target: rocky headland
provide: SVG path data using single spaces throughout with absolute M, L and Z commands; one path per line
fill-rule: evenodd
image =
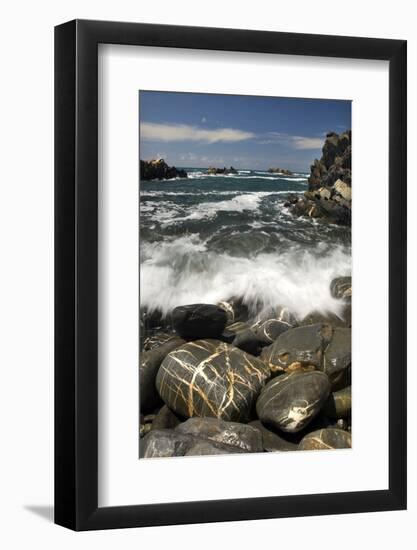
M 321 160 L 315 159 L 310 169 L 310 175 L 308 181 L 308 189 L 301 198 L 297 195 L 290 197 L 286 205 L 290 208 L 293 214 L 299 216 L 307 216 L 322 220 L 326 222 L 349 226 L 351 221 L 352 187 L 351 160 L 351 129 L 341 134 L 331 132 L 327 134 L 322 150 Z
M 192 304 L 175 308 L 165 317 L 159 312 L 141 312 L 141 350 L 139 370 L 140 384 L 140 456 L 144 458 L 178 456 L 347 448 L 351 446 L 351 278 L 339 277 L 331 282 L 329 293 L 340 302 L 345 312 L 342 319 L 317 313 L 300 320 L 284 307 L 272 308 L 253 319 L 240 299 L 231 298 L 218 304 Z
M 145 161 L 147 160 L 140 160 L 140 178 L 142 181 L 149 180 L 159 180 L 179 178 L 187 178 L 187 174 L 185 170 L 174 167 L 170 167 L 163 159 Z

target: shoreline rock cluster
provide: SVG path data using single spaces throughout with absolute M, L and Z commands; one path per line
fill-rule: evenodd
M 140 160 L 140 179 L 143 181 L 148 180 L 152 180 L 159 179 L 157 180 L 180 178 L 187 178 L 188 176 L 185 170 L 174 167 L 168 166 L 164 159 L 154 159 L 148 161 Z
M 229 167 L 231 168 L 222 167 L 224 168 L 207 167 L 207 174 L 210 175 L 230 175 L 230 174 L 234 175 L 238 174 L 238 171 L 232 166 Z
M 293 172 L 288 169 L 281 168 L 277 167 L 272 167 L 268 169 L 269 174 L 270 173 L 275 173 L 285 175 L 293 175 Z
M 351 129 L 341 134 L 333 132 L 327 134 L 322 150 L 321 160 L 315 159 L 310 169 L 310 175 L 308 181 L 308 189 L 301 198 L 296 195 L 291 196 L 286 204 L 291 210 L 294 215 L 316 218 L 326 222 L 350 226 L 351 220 L 352 184 L 351 164 Z
M 159 313 L 147 314 L 142 311 L 142 349 L 139 368 L 140 402 L 140 456 L 144 458 L 219 454 L 349 448 L 351 444 L 351 336 L 350 320 L 351 282 L 349 277 L 340 277 L 331 281 L 330 292 L 334 298 L 342 300 L 346 315 L 336 324 L 332 318 L 316 312 L 300 320 L 283 307 L 273 308 L 256 319 L 250 319 L 248 311 L 240 299 L 232 299 L 216 304 L 192 304 L 175 308 L 166 319 Z

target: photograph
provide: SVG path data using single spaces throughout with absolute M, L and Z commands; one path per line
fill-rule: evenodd
M 351 209 L 352 194 L 351 153 L 351 101 L 149 91 L 139 91 L 140 183 L 140 277 L 139 454 L 140 458 L 191 456 L 309 450 L 344 449 L 352 447 L 351 404 Z

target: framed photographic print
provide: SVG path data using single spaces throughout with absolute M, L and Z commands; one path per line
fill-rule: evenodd
M 55 168 L 56 199 L 55 522 L 75 530 L 83 530 L 405 509 L 406 505 L 406 41 L 77 20 L 55 27 Z

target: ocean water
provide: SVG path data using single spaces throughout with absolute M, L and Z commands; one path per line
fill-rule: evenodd
M 286 176 L 253 170 L 240 170 L 237 175 L 207 176 L 202 169 L 187 169 L 189 178 L 164 181 L 148 181 L 140 183 L 140 306 L 152 311 L 158 309 L 165 314 L 177 306 L 194 303 L 215 303 L 234 297 L 241 297 L 254 316 L 273 306 L 285 306 L 300 318 L 313 311 L 341 314 L 341 303 L 330 296 L 329 286 L 333 277 L 351 275 L 351 228 L 327 224 L 308 218 L 297 218 L 283 205 L 290 194 L 303 193 L 307 188 L 307 174 L 302 173 Z

